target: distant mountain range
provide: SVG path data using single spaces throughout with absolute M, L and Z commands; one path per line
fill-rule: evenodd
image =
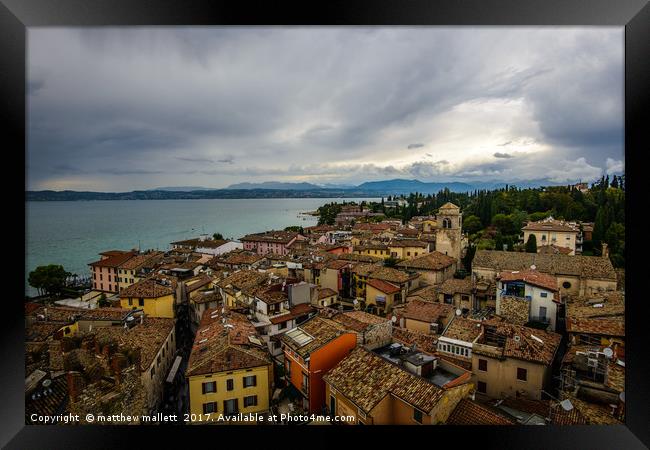
M 357 186 L 328 184 L 322 186 L 304 182 L 298 183 L 282 182 L 244 183 L 234 184 L 224 189 L 186 186 L 172 187 L 164 187 L 148 190 L 114 193 L 83 191 L 26 191 L 26 201 L 115 200 L 195 199 L 240 198 L 328 198 L 376 197 L 414 193 L 433 194 L 447 188 L 453 192 L 468 192 L 476 190 L 490 190 L 502 188 L 508 184 L 523 188 L 531 188 L 547 186 L 565 185 L 569 183 L 555 183 L 544 179 L 510 183 L 498 181 L 476 182 L 424 182 L 417 180 L 393 179 L 380 181 L 365 182 Z

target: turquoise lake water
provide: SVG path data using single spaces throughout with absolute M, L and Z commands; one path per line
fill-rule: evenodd
M 198 236 L 198 234 L 220 232 L 224 237 L 237 239 L 250 233 L 273 229 L 281 229 L 292 225 L 309 226 L 317 224 L 317 218 L 313 216 L 298 216 L 300 212 L 312 211 L 323 204 L 334 201 L 342 203 L 343 199 L 306 198 L 302 199 L 231 199 L 120 201 L 26 202 L 26 261 L 25 286 L 27 295 L 35 295 L 34 291 L 27 283 L 28 272 L 40 265 L 61 264 L 67 271 L 83 276 L 90 275 L 87 264 L 99 259 L 98 253 L 110 249 L 152 248 L 166 250 L 171 242 Z M 360 199 L 344 199 L 351 201 Z

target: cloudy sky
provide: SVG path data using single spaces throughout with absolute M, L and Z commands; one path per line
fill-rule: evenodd
M 28 189 L 123 191 L 168 186 L 224 187 L 237 182 L 286 181 L 347 184 L 394 178 L 414 178 L 426 181 L 527 180 L 544 178 L 559 182 L 591 179 L 623 170 L 623 28 L 588 27 L 582 28 L 452 28 L 448 27 L 338 28 L 147 27 L 143 28 L 29 28 L 28 32 Z

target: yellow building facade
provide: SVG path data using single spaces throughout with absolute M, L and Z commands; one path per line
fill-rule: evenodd
M 235 401 L 236 412 L 242 414 L 261 413 L 269 411 L 270 399 L 270 388 L 273 377 L 272 364 L 253 368 L 195 376 L 189 377 L 190 412 L 191 422 L 212 421 L 218 420 L 220 415 L 226 415 L 226 402 Z M 252 376 L 255 380 L 254 385 L 250 385 Z

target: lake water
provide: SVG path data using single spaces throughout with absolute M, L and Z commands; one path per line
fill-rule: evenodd
M 309 226 L 317 224 L 317 217 L 300 215 L 301 212 L 312 211 L 325 203 L 363 200 L 370 201 L 379 199 L 343 199 L 306 198 L 302 199 L 221 199 L 187 200 L 32 202 L 26 202 L 26 261 L 25 286 L 27 295 L 34 295 L 36 291 L 27 285 L 28 273 L 39 265 L 60 264 L 69 272 L 84 276 L 89 275 L 88 263 L 99 260 L 98 252 L 114 249 L 128 250 L 134 248 L 168 250 L 170 242 L 196 237 L 203 233 L 221 233 L 224 237 L 237 239 L 247 234 L 273 229 L 282 229 L 290 225 Z

